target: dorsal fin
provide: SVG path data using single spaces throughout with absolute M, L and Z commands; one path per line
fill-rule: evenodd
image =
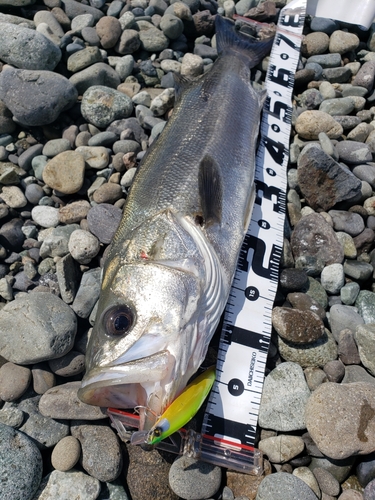
M 190 85 L 191 81 L 189 78 L 178 73 L 173 73 L 174 80 L 175 86 L 175 97 L 176 101 L 179 99 L 183 91 Z
M 216 223 L 220 224 L 222 217 L 222 200 L 223 190 L 222 181 L 219 168 L 214 159 L 209 155 L 205 155 L 203 159 L 201 160 L 199 168 L 199 193 L 204 223 L 206 226 Z

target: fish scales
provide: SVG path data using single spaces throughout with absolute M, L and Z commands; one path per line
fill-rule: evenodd
M 95 324 L 86 355 L 86 373 L 78 396 L 87 403 L 124 408 L 140 405 L 148 409 L 141 411 L 141 427 L 150 428 L 156 419 L 150 415 L 160 415 L 181 391 L 202 362 L 227 300 L 239 252 L 250 218 L 254 196 L 255 151 L 263 97 L 250 86 L 250 71 L 270 49 L 271 42 L 253 42 L 244 35 L 236 33 L 231 22 L 217 17 L 217 37 L 219 57 L 206 74 L 190 83 L 180 78 L 174 110 L 163 132 L 147 153 L 136 175 L 125 205 L 122 221 L 114 238 L 104 266 L 102 289 Z

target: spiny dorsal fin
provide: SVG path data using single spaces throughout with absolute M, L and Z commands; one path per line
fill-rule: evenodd
M 219 168 L 214 159 L 211 156 L 207 155 L 200 161 L 199 172 L 199 191 L 200 199 L 204 222 L 206 226 L 216 223 L 220 224 L 222 216 L 222 194 L 223 189 L 222 185 L 222 181 Z

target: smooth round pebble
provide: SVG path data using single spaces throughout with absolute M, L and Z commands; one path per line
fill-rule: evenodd
M 198 500 L 202 498 L 209 498 L 215 495 L 220 486 L 221 480 L 221 468 L 217 466 L 191 458 L 185 456 L 181 456 L 174 461 L 169 472 L 169 483 L 172 490 L 180 497 L 186 500 Z
M 76 375 L 83 372 L 85 368 L 85 357 L 82 353 L 72 350 L 61 358 L 55 359 L 48 362 L 50 368 L 53 373 L 59 376 L 68 377 Z
M 13 401 L 18 399 L 26 392 L 31 380 L 31 372 L 29 368 L 9 362 L 0 367 L 0 398 L 4 401 Z
M 78 153 L 74 151 L 66 151 L 58 154 L 48 162 L 43 171 L 43 180 L 47 185 L 63 194 L 72 194 L 78 192 L 81 188 L 84 182 L 85 166 L 84 158 Z
M 79 440 L 72 436 L 66 436 L 61 440 L 57 443 L 52 452 L 51 459 L 52 466 L 56 469 L 60 471 L 65 472 L 73 468 L 79 460 L 81 452 L 81 448 Z
M 281 472 L 276 472 L 278 473 L 271 474 L 265 477 L 261 483 L 257 491 L 256 500 L 274 500 L 277 498 L 284 500 L 316 500 L 316 496 L 312 489 L 301 479 L 294 475 Z
M 69 251 L 74 259 L 81 264 L 88 264 L 99 252 L 100 248 L 100 244 L 98 239 L 94 235 L 87 231 L 78 229 L 71 234 L 68 245 Z
M 39 225 L 44 228 L 55 227 L 59 224 L 59 213 L 58 209 L 50 206 L 35 206 L 31 212 L 31 216 L 34 221 Z

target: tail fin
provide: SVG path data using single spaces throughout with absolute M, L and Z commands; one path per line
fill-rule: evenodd
M 218 53 L 234 53 L 246 60 L 247 64 L 251 68 L 255 67 L 270 51 L 273 43 L 273 38 L 270 38 L 263 41 L 256 41 L 248 36 L 235 29 L 235 24 L 231 21 L 219 15 L 216 15 L 215 23 L 216 33 L 216 40 Z

